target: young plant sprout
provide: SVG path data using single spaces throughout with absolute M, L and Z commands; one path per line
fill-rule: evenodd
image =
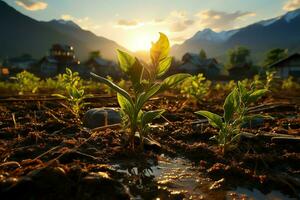
M 66 100 L 68 104 L 69 105 L 66 105 L 62 104 L 68 109 L 78 118 L 80 113 L 85 106 L 89 104 L 90 103 L 85 102 L 84 100 L 93 96 L 94 95 L 89 94 L 85 94 L 84 88 L 80 83 L 80 78 L 78 72 L 74 72 L 74 73 L 68 68 L 66 68 L 66 73 L 62 75 L 62 83 L 64 86 L 66 90 L 66 94 L 65 95 L 59 94 L 52 94 L 52 96 L 55 96 Z
M 239 81 L 237 85 L 233 90 L 226 98 L 223 106 L 224 112 L 223 116 L 218 116 L 220 115 L 207 111 L 199 111 L 195 113 L 203 116 L 207 118 L 210 124 L 214 127 L 219 129 L 218 135 L 211 138 L 216 140 L 222 149 L 223 153 L 230 149 L 234 149 L 240 136 L 241 132 L 241 127 L 244 123 L 252 120 L 258 118 L 263 118 L 266 116 L 258 115 L 251 115 L 248 113 L 250 104 L 254 103 L 268 91 L 267 89 L 253 90 L 247 90 L 244 85 Z
M 203 99 L 208 93 L 211 85 L 211 81 L 207 80 L 206 79 L 203 75 L 203 74 L 200 73 L 200 74 L 187 78 L 180 86 L 180 92 L 189 99 L 191 99 L 195 100 L 199 102 L 203 100 Z
M 160 32 L 160 38 L 156 43 L 152 43 L 152 47 L 150 50 L 151 64 L 146 66 L 141 64 L 139 60 L 125 52 L 118 50 L 118 58 L 121 70 L 128 76 L 132 84 L 133 91 L 132 95 L 111 81 L 105 78 L 92 73 L 91 74 L 102 82 L 110 87 L 117 92 L 117 96 L 118 102 L 121 108 L 121 115 L 123 123 L 125 129 L 129 129 L 129 146 L 134 148 L 134 137 L 137 133 L 140 138 L 140 144 L 143 148 L 143 140 L 149 129 L 149 124 L 156 118 L 160 117 L 164 110 L 142 111 L 143 106 L 150 98 L 167 89 L 175 86 L 189 76 L 188 74 L 178 74 L 172 75 L 166 78 L 160 83 L 157 79 L 163 76 L 168 70 L 171 65 L 172 58 L 168 56 L 170 48 L 169 41 L 166 35 Z
M 23 71 L 19 73 L 14 77 L 12 77 L 10 78 L 16 81 L 16 82 L 19 93 L 19 95 L 23 95 L 25 92 L 29 92 L 34 93 L 37 91 L 39 84 L 40 78 L 36 77 L 35 75 L 31 73 L 26 71 Z

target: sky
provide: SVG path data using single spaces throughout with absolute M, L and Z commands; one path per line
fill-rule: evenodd
M 132 51 L 147 50 L 150 48 L 151 42 L 156 40 L 159 36 L 158 32 L 163 32 L 169 37 L 171 44 L 181 43 L 185 40 L 191 37 L 197 32 L 206 28 L 210 28 L 217 31 L 229 30 L 245 26 L 258 21 L 275 17 L 300 7 L 300 0 L 3 0 L 22 13 L 40 21 L 48 21 L 54 19 L 72 20 L 83 28 L 91 31 L 100 36 L 113 40 Z

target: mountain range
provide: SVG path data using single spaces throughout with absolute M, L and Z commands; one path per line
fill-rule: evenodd
M 72 45 L 75 49 L 75 53 L 80 60 L 86 60 L 90 51 L 100 50 L 103 57 L 110 59 L 116 59 L 116 49 L 128 50 L 111 40 L 104 37 L 98 36 L 91 32 L 83 29 L 78 25 L 72 21 L 58 20 L 53 20 L 46 22 L 36 20 L 24 15 L 0 0 L 0 59 L 3 58 L 19 56 L 25 53 L 29 53 L 35 58 L 40 58 L 46 55 L 51 45 L 56 43 Z M 171 54 L 179 59 L 187 52 L 198 53 L 200 49 L 204 49 L 209 57 L 215 57 L 224 62 L 228 49 L 238 46 L 245 46 L 249 48 L 254 62 L 260 61 L 268 50 L 274 48 L 288 48 L 290 53 L 300 52 L 300 9 L 285 13 L 287 14 L 271 19 L 262 21 L 237 29 L 219 32 L 216 32 L 210 29 L 205 29 L 196 33 L 194 36 L 188 39 L 181 44 L 172 46 Z
M 210 29 L 205 29 L 196 33 L 196 34 L 179 45 L 174 45 L 172 49 L 172 54 L 176 57 L 180 58 L 184 53 L 189 52 L 198 53 L 202 47 L 210 57 L 224 58 L 228 49 L 238 46 L 245 46 L 249 48 L 253 57 L 256 61 L 260 60 L 264 56 L 265 52 L 272 48 L 288 48 L 290 53 L 300 51 L 300 9 L 286 13 L 285 15 L 284 15 L 271 19 L 258 22 L 239 29 L 219 32 L 216 32 Z
M 102 55 L 106 58 L 113 59 L 115 58 L 115 50 L 117 49 L 127 50 L 115 42 L 106 38 L 98 36 L 91 32 L 83 29 L 72 21 L 54 20 L 48 22 L 38 21 L 22 14 L 4 2 L 0 0 L 0 25 L 1 29 L 0 34 L 0 58 L 12 57 L 19 56 L 25 53 L 29 53 L 36 58 L 40 58 L 46 55 L 52 44 L 58 43 L 72 45 L 78 58 L 81 59 L 86 59 L 90 51 L 100 50 Z

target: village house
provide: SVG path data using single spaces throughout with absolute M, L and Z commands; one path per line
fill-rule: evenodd
M 76 59 L 74 49 L 73 47 L 68 45 L 54 44 L 51 48 L 49 52 L 49 56 L 44 56 L 39 63 L 40 69 L 40 75 L 45 77 L 54 76 L 60 73 L 64 73 L 67 67 L 71 68 L 76 67 L 81 63 Z
M 85 62 L 84 66 L 86 73 L 87 71 L 89 76 L 89 72 L 93 72 L 99 75 L 104 77 L 109 76 L 116 77 L 120 76 L 118 69 L 117 71 L 117 67 L 116 63 L 113 62 L 100 57 L 93 57 L 91 58 Z
M 195 75 L 201 73 L 205 74 L 203 75 L 209 78 L 213 78 L 219 76 L 220 72 L 220 66 L 218 62 L 215 58 L 201 59 L 199 55 L 197 54 L 190 53 L 186 53 L 182 58 L 182 60 L 183 64 L 179 66 L 178 70 L 181 72 L 189 73 Z
M 274 63 L 269 66 L 270 69 L 274 69 L 277 71 L 277 75 L 282 78 L 287 78 L 290 76 L 294 77 L 295 79 L 300 80 L 300 53 L 295 53 L 285 58 L 280 60 Z
M 4 61 L 2 65 L 9 69 L 12 71 L 17 72 L 25 70 L 29 70 L 35 65 L 36 61 L 36 60 L 31 57 L 31 55 L 25 54 L 24 55 L 17 57 L 6 59 Z

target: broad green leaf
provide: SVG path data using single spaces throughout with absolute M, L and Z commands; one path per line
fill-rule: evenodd
M 172 57 L 168 57 L 159 62 L 159 63 L 157 71 L 157 77 L 160 77 L 166 73 L 170 67 L 172 62 Z
M 237 98 L 241 99 L 242 102 L 247 102 L 249 95 L 246 88 L 245 88 L 244 84 L 239 81 L 238 84 L 238 88 L 240 96 L 238 97 L 238 96 L 237 94 L 236 98 L 239 97 Z
M 154 66 L 157 66 L 158 63 L 163 60 L 168 56 L 170 49 L 169 41 L 166 35 L 162 33 L 160 33 L 160 37 L 158 41 L 156 43 L 152 43 L 152 46 L 150 50 L 150 55 L 152 62 Z
M 186 79 L 187 78 L 192 76 L 190 74 L 182 73 L 178 73 L 180 74 L 175 74 L 168 77 L 162 82 L 161 91 L 168 89 L 175 86 Z
M 248 102 L 249 103 L 254 103 L 260 98 L 267 92 L 269 91 L 266 89 L 259 89 L 261 90 L 257 90 L 253 92 L 249 95 Z
M 119 93 L 123 96 L 132 104 L 133 104 L 133 102 L 129 94 L 123 89 L 114 83 L 103 77 L 97 75 L 91 72 L 90 74 L 96 78 L 101 82 L 107 85 L 112 89 L 118 93 Z
M 119 93 L 117 93 L 117 96 L 118 102 L 121 108 L 126 114 L 130 116 L 131 115 L 133 114 L 133 108 L 131 102 L 126 98 L 122 95 Z
M 156 84 L 154 85 L 145 92 L 144 92 L 140 95 L 138 96 L 137 101 L 137 109 L 140 110 L 147 101 L 152 97 L 158 93 L 161 87 L 161 85 L 160 84 Z
M 128 73 L 128 72 L 133 66 L 136 61 L 136 59 L 127 53 L 123 51 L 119 50 L 117 50 L 118 60 L 119 60 L 120 68 L 121 68 L 123 72 Z
M 236 109 L 236 105 L 235 96 L 237 92 L 237 91 L 235 88 L 226 98 L 223 106 L 224 112 L 224 118 L 225 122 L 229 122 L 232 118 L 235 110 Z
M 145 112 L 142 117 L 142 125 L 145 126 L 147 124 L 152 122 L 155 118 L 158 118 L 166 111 L 162 109 L 161 110 L 157 110 Z
M 207 118 L 209 122 L 212 126 L 217 128 L 222 129 L 223 126 L 222 117 L 216 114 L 212 113 L 208 111 L 199 111 L 195 112 L 195 113 L 203 116 Z
M 136 59 L 134 65 L 129 69 L 128 74 L 135 90 L 136 91 L 140 91 L 141 89 L 141 81 L 144 69 L 143 65 L 142 65 L 138 59 Z

